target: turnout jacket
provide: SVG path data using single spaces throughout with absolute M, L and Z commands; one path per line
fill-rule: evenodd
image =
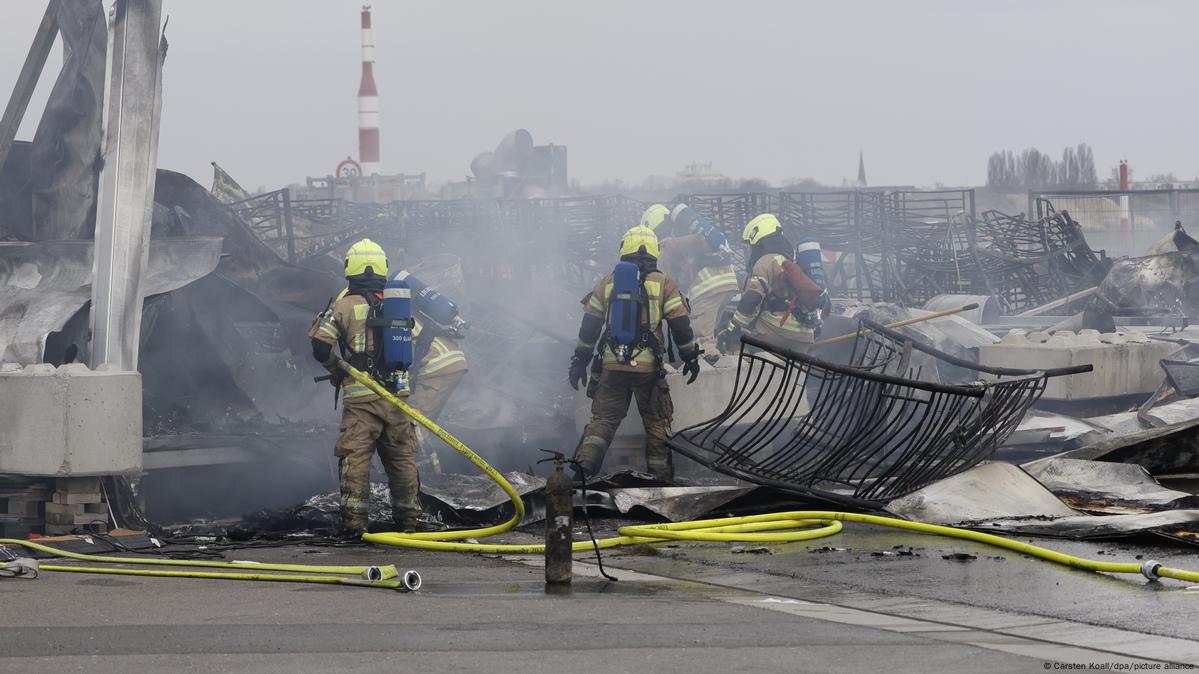
M 641 324 L 651 331 L 660 350 L 666 348 L 661 322 L 667 320 L 675 344 L 684 360 L 697 356 L 698 348 L 688 319 L 689 309 L 686 299 L 674 281 L 663 272 L 655 270 L 645 275 L 643 282 L 648 302 L 641 309 Z M 579 335 L 578 349 L 590 351 L 594 349 L 606 325 L 614 281 L 611 273 L 598 281 L 594 288 L 583 300 L 584 316 Z M 660 366 L 659 359 L 665 357 L 650 347 L 637 350 L 629 363 L 620 363 L 608 344 L 601 344 L 603 368 L 607 370 L 644 373 L 657 372 Z
M 788 315 L 787 310 L 793 295 L 782 264 L 787 259 L 783 254 L 763 254 L 755 263 L 747 279 L 742 298 L 732 319 L 735 326 L 749 333 L 765 337 L 774 337 L 809 343 L 814 341 L 814 330 L 799 320 L 800 312 L 795 311 Z

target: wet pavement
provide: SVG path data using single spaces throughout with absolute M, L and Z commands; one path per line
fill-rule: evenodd
M 1181 638 L 1199 638 L 1199 587 L 1188 591 L 1189 583 L 1167 579 L 1152 582 L 1139 575 L 1110 575 L 1074 569 L 977 543 L 912 532 L 898 532 L 847 523 L 841 534 L 812 541 L 764 547 L 773 554 L 733 553 L 734 546 L 679 544 L 637 548 L 637 554 L 621 553 L 619 563 L 640 570 L 669 575 L 679 562 L 690 562 L 689 577 L 714 578 L 726 573 L 748 571 L 789 579 L 809 596 L 855 592 L 897 595 L 951 602 Z M 1112 562 L 1142 562 L 1152 558 L 1170 567 L 1199 571 L 1199 547 L 1178 545 L 1152 536 L 1117 542 L 1088 542 L 1019 536 L 1018 540 L 1084 558 Z M 962 560 L 959 553 L 975 557 Z
M 269 548 L 230 554 L 230 558 L 314 564 L 392 564 L 421 571 L 425 586 L 417 593 L 329 586 L 47 573 L 35 581 L 0 581 L 0 602 L 6 613 L 0 672 L 59 671 L 74 669 L 158 669 L 220 671 L 497 671 L 744 671 L 1045 671 L 1047 663 L 1199 662 L 1199 643 L 1189 626 L 1199 617 L 1199 595 L 1174 582 L 1155 584 L 1074 571 L 961 542 L 920 535 L 848 528 L 840 535 L 807 543 L 766 546 L 773 554 L 731 551 L 760 547 L 715 544 L 641 547 L 604 555 L 619 583 L 601 580 L 590 556 L 577 555 L 575 583 L 564 593 L 546 594 L 538 558 L 513 558 L 376 548 Z M 1187 567 L 1188 549 L 1154 550 L 1156 558 Z M 1099 547 L 1125 553 L 1126 548 L 1058 543 L 1054 546 L 1082 554 Z M 940 558 L 952 552 L 975 552 L 979 559 L 961 563 Z M 913 555 L 873 555 L 911 546 Z M 842 551 L 808 552 L 821 547 L 847 548 Z

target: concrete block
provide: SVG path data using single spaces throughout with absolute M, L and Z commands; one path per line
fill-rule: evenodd
M 101 502 L 97 502 L 91 503 L 84 504 L 86 513 L 107 515 L 109 511 L 108 504 Z
M 66 478 L 59 478 L 55 480 L 56 490 L 51 498 L 53 502 L 62 504 L 97 503 L 102 500 L 102 489 L 99 477 L 68 477 Z
M 52 514 L 57 515 L 70 515 L 81 514 L 85 512 L 86 508 L 85 504 L 61 504 L 48 501 L 45 505 L 45 512 L 47 516 Z
M 1091 363 L 1093 372 L 1050 379 L 1043 397 L 1048 400 L 1068 401 L 1149 393 L 1156 389 L 1165 377 L 1157 363 L 1175 348 L 1172 344 L 1148 339 L 1142 332 L 1096 334 L 1087 333 L 1069 337 L 1059 334 L 1041 344 L 1031 339 L 1022 344 L 1014 341 L 979 347 L 979 362 L 984 365 L 1022 368 L 1047 369 Z
M 90 476 L 140 471 L 142 450 L 141 383 L 139 373 L 112 370 L 93 371 L 78 363 L 58 368 L 47 364 L 37 364 L 18 369 L 0 368 L 0 473 L 52 476 Z
M 45 499 L 24 498 L 12 496 L 5 499 L 6 503 L 3 513 L 7 514 L 36 519 L 40 517 L 40 509 Z
M 75 514 L 67 513 L 51 513 L 47 512 L 45 519 L 47 525 L 68 525 L 74 527 L 90 524 L 91 522 L 100 521 L 107 522 L 107 515 L 84 512 Z
M 1000 343 L 1007 344 L 1024 344 L 1028 342 L 1026 330 L 1012 329 L 1006 335 L 1001 338 Z
M 1046 346 L 1058 348 L 1068 348 L 1075 345 L 1075 337 L 1072 332 L 1067 331 L 1063 331 L 1063 333 L 1053 335 L 1045 343 Z
M 83 504 L 98 503 L 102 501 L 102 493 L 98 491 L 90 493 L 78 492 L 65 492 L 55 491 L 52 496 L 52 502 L 58 504 Z

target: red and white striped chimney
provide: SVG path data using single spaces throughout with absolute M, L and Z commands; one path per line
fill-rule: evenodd
M 361 14 L 362 46 L 362 71 L 358 99 L 359 139 L 359 161 L 363 175 L 371 175 L 380 173 L 379 97 L 373 76 L 374 46 L 371 29 L 371 14 L 369 5 L 364 5 Z

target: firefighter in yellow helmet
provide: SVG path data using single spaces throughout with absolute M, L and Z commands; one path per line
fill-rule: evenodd
M 589 368 L 594 379 L 587 391 L 592 399 L 592 416 L 573 455 L 587 475 L 596 474 L 632 399 L 636 400 L 646 435 L 646 461 L 649 472 L 665 481 L 673 478 L 673 461 L 666 441 L 673 408 L 664 368 L 667 349 L 661 323 L 666 321 L 689 383 L 698 377 L 700 349 L 693 336 L 686 299 L 670 277 L 655 267 L 660 252 L 658 240 L 651 228 L 639 225 L 627 231 L 621 241 L 619 262 L 613 272 L 603 277 L 583 300 L 584 314 L 568 377 L 573 388 L 587 384 Z M 591 365 L 596 348 L 600 365 L 598 374 Z
M 419 484 L 416 463 L 417 441 L 412 420 L 363 385 L 341 374 L 333 348 L 338 347 L 342 357 L 355 367 L 373 376 L 380 361 L 376 349 L 382 347 L 378 329 L 366 326 L 372 310 L 381 304 L 388 271 L 387 257 L 382 248 L 370 239 L 362 239 L 351 246 L 345 257 L 344 273 L 349 287 L 314 322 L 309 332 L 314 358 L 330 372 L 343 400 L 343 413 L 335 453 L 339 460 L 341 528 L 346 536 L 357 536 L 368 527 L 371 459 L 376 449 L 388 478 L 394 522 L 400 531 L 414 531 L 417 525 Z
M 739 285 L 726 238 L 720 230 L 703 221 L 687 204 L 679 203 L 672 210 L 661 204 L 651 205 L 642 216 L 641 224 L 655 230 L 660 240 L 661 256 L 658 265 L 676 279 L 689 300 L 691 324 L 698 343 L 705 353 L 705 359 L 713 363 L 720 358 L 715 340 L 717 324 L 724 308 L 739 292 Z
M 750 220 L 743 230 L 742 240 L 751 247 L 747 261 L 748 273 L 741 299 L 731 320 L 717 336 L 717 343 L 723 354 L 736 350 L 739 337 L 743 332 L 785 347 L 802 351 L 815 340 L 820 313 L 828 307 L 828 293 L 809 278 L 795 262 L 795 248 L 783 233 L 780 221 L 774 214 L 763 213 Z

